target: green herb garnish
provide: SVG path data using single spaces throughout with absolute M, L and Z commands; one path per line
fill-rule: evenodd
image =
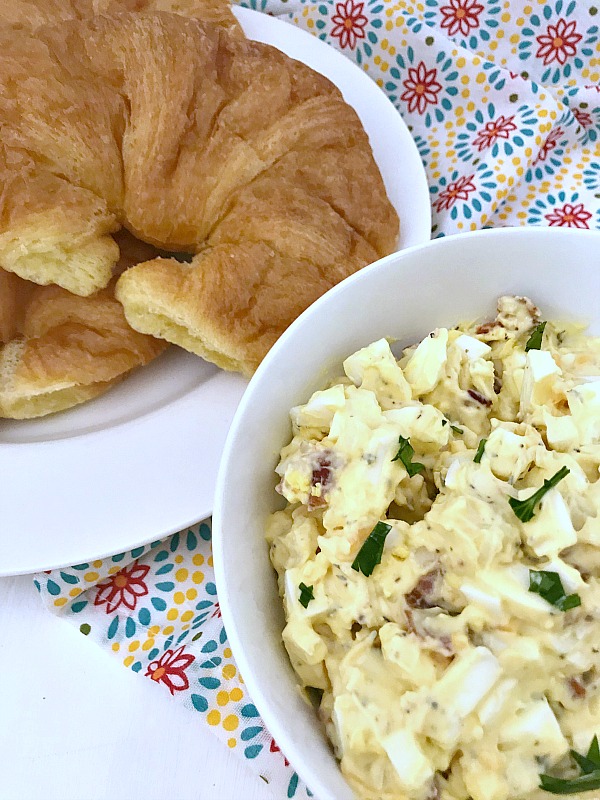
M 593 739 L 586 757 L 573 750 L 570 751 L 571 755 L 579 766 L 583 774 L 590 774 L 600 768 L 600 749 L 597 734 Z
M 600 788 L 600 751 L 597 736 L 594 736 L 586 757 L 571 749 L 571 755 L 580 768 L 582 774 L 572 779 L 557 778 L 546 774 L 540 774 L 540 787 L 550 793 L 562 795 L 572 794 L 589 791 Z
M 555 572 L 542 570 L 538 571 L 529 569 L 530 580 L 529 591 L 539 594 L 542 598 L 562 611 L 566 611 L 581 605 L 581 597 L 577 594 L 566 595 L 560 576 Z
M 410 478 L 421 472 L 425 468 L 424 464 L 417 462 L 412 462 L 412 458 L 414 454 L 414 449 L 410 444 L 409 440 L 399 435 L 399 449 L 392 461 L 400 460 L 406 469 Z
M 509 503 L 515 514 L 521 521 L 526 522 L 532 519 L 535 507 L 549 490 L 553 488 L 564 478 L 571 472 L 567 467 L 562 467 L 558 472 L 549 479 L 545 479 L 543 485 L 533 494 L 528 498 L 524 500 L 518 500 L 515 498 L 509 498 Z
M 488 440 L 484 438 L 479 441 L 477 450 L 473 460 L 476 463 L 480 463 L 484 452 L 485 446 Z
M 461 435 L 464 433 L 463 429 L 462 429 L 455 425 L 450 423 L 450 426 L 453 432 L 457 434 Z M 442 421 L 442 426 L 446 426 L 449 422 L 445 417 Z
M 526 353 L 530 350 L 540 350 L 541 348 L 544 331 L 547 323 L 546 321 L 543 321 L 535 328 L 527 341 L 525 348 Z
M 374 569 L 381 561 L 386 537 L 391 529 L 391 525 L 380 521 L 375 526 L 366 539 L 360 549 L 352 564 L 352 569 L 363 574 L 367 577 L 371 575 Z
M 553 794 L 561 795 L 576 794 L 576 793 L 589 791 L 600 788 L 600 768 L 591 773 L 582 775 L 572 779 L 564 779 L 556 778 L 544 774 L 540 775 L 540 788 Z
M 299 584 L 300 594 L 299 601 L 304 608 L 306 608 L 311 600 L 314 600 L 313 586 L 308 586 L 302 582 Z

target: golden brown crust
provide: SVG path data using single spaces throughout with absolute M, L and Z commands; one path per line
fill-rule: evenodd
M 115 217 L 108 209 L 106 203 L 96 194 L 32 164 L 27 157 L 18 160 L 18 167 L 14 166 L 14 157 L 20 153 L 5 148 L 0 153 L 0 267 L 25 279 L 42 285 L 57 284 L 76 294 L 87 295 L 108 284 L 119 253 L 118 247 L 110 234 L 119 227 Z
M 268 45 L 249 41 L 223 28 L 173 14 L 141 12 L 66 21 L 58 27 L 41 26 L 33 37 L 23 30 L 18 37 L 0 33 L 0 111 L 5 149 L 1 166 L 3 183 L 20 187 L 14 202 L 5 194 L 0 198 L 0 266 L 41 283 L 57 283 L 82 296 L 91 294 L 108 282 L 116 256 L 111 234 L 122 224 L 138 237 L 165 250 L 197 253 L 191 265 L 161 258 L 131 267 L 119 280 L 117 291 L 131 325 L 175 342 L 226 367 L 250 373 L 284 329 L 313 300 L 344 277 L 396 248 L 399 221 L 388 199 L 366 135 L 355 112 L 327 79 Z M 35 250 L 41 243 L 32 231 L 43 231 L 43 260 Z M 61 237 L 59 213 L 66 217 Z
M 25 322 L 25 315 L 32 297 L 37 293 L 38 285 L 23 279 L 13 273 L 0 269 L 0 346 L 9 342 L 23 333 Z M 158 255 L 157 249 L 151 245 L 138 240 L 125 229 L 121 229 L 113 237 L 119 252 L 119 258 L 113 269 L 113 275 L 117 277 L 132 266 L 151 259 Z
M 197 18 L 242 35 L 236 19 L 232 12 L 230 3 L 223 0 L 9 0 L 0 4 L 0 25 L 13 27 L 18 29 L 34 31 L 44 25 L 51 25 L 64 22 L 71 19 L 82 19 L 101 14 L 110 15 L 125 12 L 164 12 L 175 13 L 186 17 Z
M 33 387 L 48 387 L 60 376 L 61 382 L 85 385 L 110 381 L 135 367 L 146 363 L 164 349 L 164 343 L 134 331 L 127 325 L 120 304 L 114 300 L 113 291 L 108 288 L 84 300 L 56 286 L 38 288 L 29 301 L 21 328 L 22 336 L 28 341 L 14 378 Z
M 118 280 L 116 296 L 123 303 L 128 320 L 139 330 L 175 343 L 215 363 L 224 369 L 235 370 L 250 376 L 283 331 L 298 315 L 336 283 L 374 258 L 367 245 L 346 227 L 339 231 L 340 251 L 344 256 L 321 265 L 302 256 L 303 241 L 294 243 L 294 227 L 288 229 L 293 252 L 291 256 L 276 250 L 264 240 L 255 242 L 246 239 L 237 243 L 222 243 L 206 249 L 196 256 L 192 264 L 181 264 L 172 260 L 158 259 L 133 267 Z
M 382 203 L 380 195 L 375 191 L 369 191 L 367 187 L 380 187 L 378 170 L 370 151 L 361 143 L 341 149 L 333 147 L 321 147 L 318 160 L 310 148 L 290 151 L 281 157 L 268 171 L 269 177 L 278 180 L 293 176 L 293 180 L 310 194 L 325 201 L 341 216 L 343 220 L 371 245 L 379 256 L 393 251 L 397 247 L 398 233 L 397 217 L 391 204 Z M 343 157 L 344 168 L 340 168 L 340 161 Z
M 147 364 L 165 349 L 166 343 L 135 331 L 127 324 L 121 304 L 114 299 L 114 281 L 105 289 L 88 298 L 78 297 L 57 286 L 40 287 L 0 269 L 0 341 L 6 345 L 0 348 L 0 416 L 19 419 L 41 416 L 71 407 L 104 393 L 134 368 Z M 118 237 L 122 248 L 118 271 L 127 267 L 131 258 L 150 255 L 153 249 L 143 243 L 136 242 L 130 234 L 121 233 Z
M 35 285 L 21 279 L 15 275 L 0 269 L 0 346 L 14 339 L 18 334 L 23 321 L 24 310 L 31 292 L 35 289 Z

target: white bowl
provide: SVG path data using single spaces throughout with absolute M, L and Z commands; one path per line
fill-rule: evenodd
M 347 355 L 383 336 L 395 337 L 401 346 L 417 341 L 436 326 L 449 326 L 466 319 L 493 317 L 497 296 L 509 293 L 529 295 L 541 309 L 545 318 L 575 318 L 591 323 L 590 331 L 600 333 L 600 233 L 557 229 L 516 228 L 483 231 L 438 240 L 391 255 L 348 278 L 317 301 L 294 323 L 271 350 L 247 388 L 229 432 L 217 482 L 213 523 L 215 569 L 221 609 L 232 649 L 251 696 L 273 737 L 319 800 L 349 800 L 354 796 L 342 775 L 313 710 L 303 701 L 281 640 L 284 617 L 264 537 L 265 518 L 278 506 L 274 472 L 280 448 L 290 439 L 289 408 L 302 402 L 341 370 L 341 363 Z

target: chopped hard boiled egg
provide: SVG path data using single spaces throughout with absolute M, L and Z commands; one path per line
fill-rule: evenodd
M 447 357 L 448 331 L 444 329 L 438 329 L 430 334 L 420 343 L 410 357 L 404 369 L 404 375 L 411 387 L 413 397 L 417 398 L 432 391 L 442 376 Z
M 271 516 L 266 534 L 287 617 L 282 639 L 301 684 L 322 692 L 319 713 L 348 781 L 363 800 L 543 800 L 556 790 L 580 800 L 600 798 L 600 754 L 594 739 L 600 732 L 600 344 L 577 328 L 540 321 L 540 311 L 528 298 L 505 296 L 498 301 L 498 316 L 492 322 L 437 329 L 396 358 L 383 338 L 348 356 L 339 378 L 290 411 L 294 437 L 281 453 L 278 490 L 288 504 Z

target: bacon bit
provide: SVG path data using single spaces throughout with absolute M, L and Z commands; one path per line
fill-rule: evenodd
M 587 692 L 585 687 L 577 678 L 573 677 L 574 678 L 569 679 L 568 684 L 571 690 L 573 697 L 580 698 L 585 697 Z
M 421 576 L 412 590 L 405 596 L 405 600 L 408 606 L 413 609 L 428 609 L 436 606 L 435 599 L 435 591 L 436 585 L 441 575 L 439 568 L 436 568 Z
M 508 338 L 511 334 L 516 335 L 530 329 L 539 322 L 540 311 L 527 297 L 506 295 L 498 298 L 496 320 L 485 322 L 476 328 L 476 334 L 496 339 Z
M 470 389 L 466 392 L 471 398 L 480 404 L 488 407 L 492 405 L 492 401 L 485 397 L 481 394 L 474 390 Z
M 324 487 L 328 485 L 330 481 L 332 472 L 331 469 L 331 461 L 326 457 L 319 460 L 319 468 L 313 470 L 312 477 L 312 485 L 314 486 L 320 483 Z
M 504 328 L 503 323 L 496 321 L 489 321 L 480 325 L 476 330 L 476 334 L 481 335 L 489 334 L 493 328 L 498 327 Z
M 311 480 L 311 487 L 320 486 L 321 491 L 320 495 L 310 494 L 308 502 L 308 508 L 313 509 L 325 506 L 326 502 L 324 495 L 324 490 L 331 484 L 333 472 L 330 458 L 325 455 L 319 455 L 317 462 L 317 466 L 313 470 Z

